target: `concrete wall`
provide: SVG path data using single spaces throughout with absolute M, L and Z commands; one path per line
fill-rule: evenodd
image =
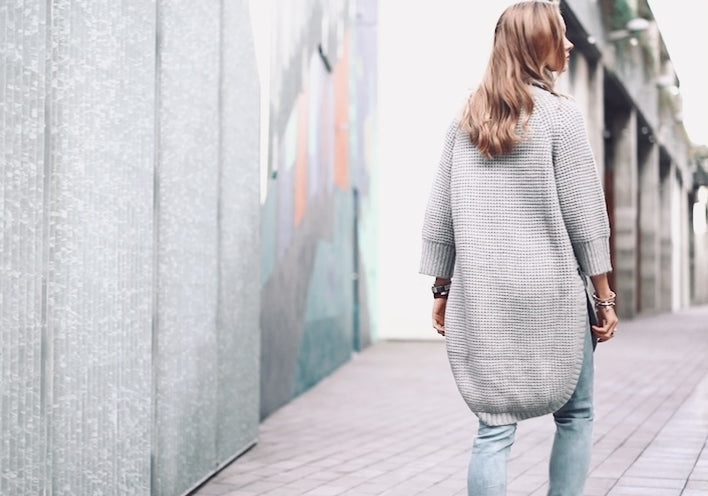
M 254 441 L 258 423 L 258 295 L 249 283 L 258 278 L 258 84 L 253 57 L 248 10 L 245 3 L 165 1 L 149 2 L 126 0 L 122 2 L 95 1 L 5 2 L 0 9 L 3 38 L 0 118 L 3 159 L 0 163 L 2 223 L 0 234 L 0 413 L 0 493 L 13 495 L 60 494 L 183 494 Z
M 270 80 L 269 158 L 262 188 L 262 224 L 261 280 L 262 290 L 261 417 L 267 415 L 323 378 L 349 359 L 353 351 L 369 343 L 375 330 L 370 315 L 375 295 L 370 291 L 375 274 L 376 199 L 373 173 L 376 94 L 376 42 L 377 24 L 376 1 L 304 2 L 283 0 L 274 3 Z

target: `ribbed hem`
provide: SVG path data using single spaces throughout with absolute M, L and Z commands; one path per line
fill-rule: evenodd
M 610 272 L 612 269 L 610 258 L 609 241 L 609 237 L 603 237 L 588 241 L 573 244 L 573 248 L 579 264 L 583 272 L 588 275 L 592 276 Z
M 442 278 L 451 278 L 454 270 L 455 256 L 455 246 L 422 239 L 422 253 L 419 273 Z

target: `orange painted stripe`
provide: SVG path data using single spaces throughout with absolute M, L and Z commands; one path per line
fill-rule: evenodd
M 338 62 L 334 70 L 335 122 L 335 162 L 334 181 L 337 186 L 343 190 L 349 190 L 349 97 L 350 33 L 347 33 L 344 38 L 343 56 Z
M 294 221 L 295 226 L 298 226 L 302 221 L 305 215 L 307 206 L 307 165 L 308 143 L 308 96 L 306 92 L 299 96 L 297 104 L 298 119 L 297 134 L 297 147 L 295 168 Z

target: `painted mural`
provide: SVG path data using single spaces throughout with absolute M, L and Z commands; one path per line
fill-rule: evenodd
M 265 417 L 295 396 L 308 389 L 349 359 L 353 351 L 369 344 L 375 332 L 371 318 L 374 295 L 371 282 L 375 277 L 374 250 L 376 205 L 372 185 L 373 137 L 375 133 L 376 30 L 375 1 L 307 1 L 284 0 L 277 3 L 272 60 L 268 175 L 265 198 L 262 206 L 261 315 L 262 342 L 261 353 L 261 416 Z

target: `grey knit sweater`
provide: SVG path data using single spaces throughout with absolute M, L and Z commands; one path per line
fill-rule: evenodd
M 487 160 L 454 121 L 449 129 L 424 220 L 420 273 L 453 279 L 445 317 L 447 351 L 451 368 L 459 390 L 472 411 L 488 425 L 502 425 L 556 411 L 571 397 L 577 383 L 583 360 L 584 333 L 589 331 L 584 283 L 580 271 L 590 276 L 610 271 L 609 228 L 603 194 L 581 113 L 574 101 L 534 87 L 535 105 L 524 140 L 509 154 Z

